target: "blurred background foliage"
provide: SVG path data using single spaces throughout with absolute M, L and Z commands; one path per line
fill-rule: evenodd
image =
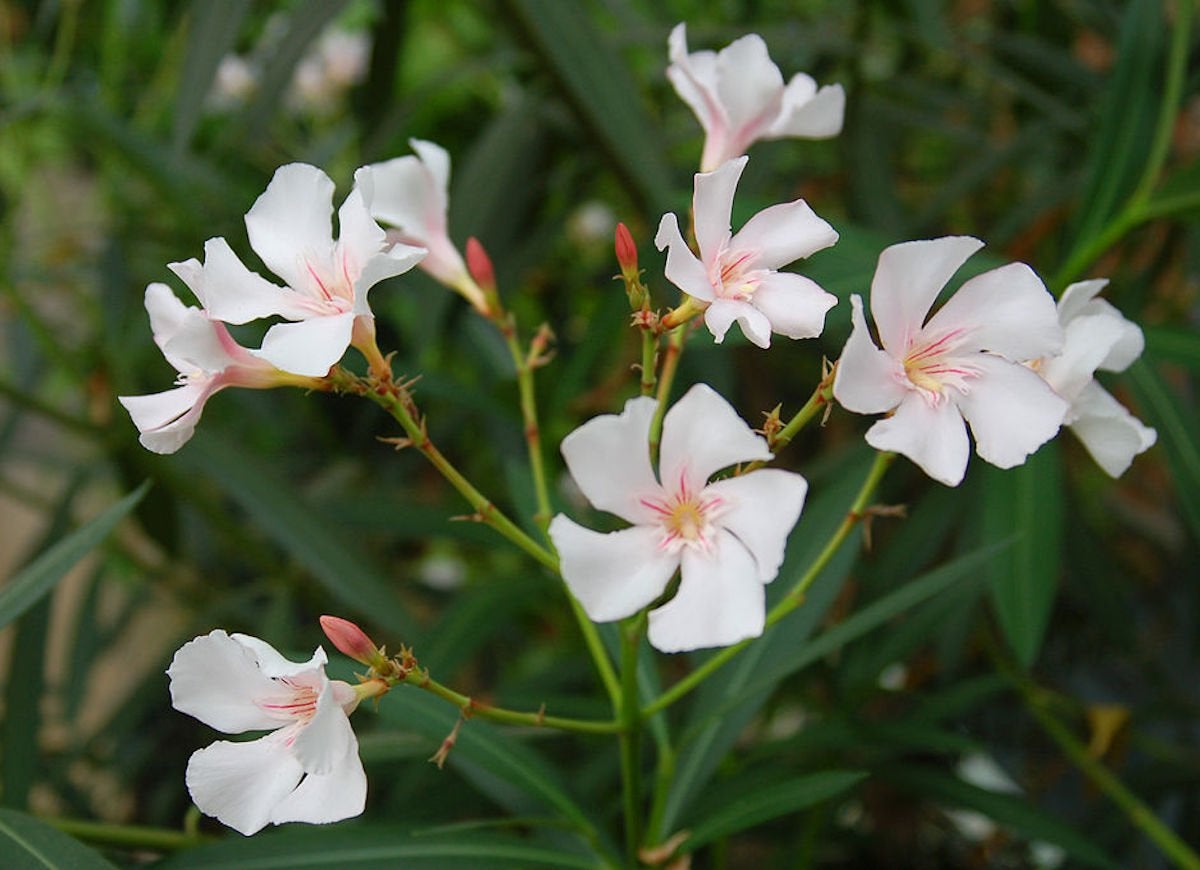
M 344 865 L 407 858 L 412 866 L 591 866 L 620 840 L 616 749 L 602 741 L 468 724 L 445 772 L 425 762 L 454 722 L 455 710 L 403 689 L 355 717 L 371 787 L 365 820 L 191 847 L 221 831 L 190 816 L 182 770 L 212 732 L 170 709 L 163 670 L 181 642 L 218 626 L 252 633 L 299 655 L 321 642 L 315 617 L 330 611 L 358 621 L 393 650 L 405 642 L 441 682 L 512 707 L 607 716 L 558 582 L 479 524 L 453 520 L 467 508 L 420 457 L 377 440 L 398 432 L 373 406 L 327 395 L 226 391 L 211 401 L 194 440 L 170 458 L 146 453 L 114 396 L 162 391 L 174 376 L 151 340 L 141 294 L 218 234 L 253 264 L 240 220 L 280 163 L 305 160 L 325 168 L 346 193 L 355 166 L 407 153 L 410 136 L 437 141 L 452 153 L 451 236 L 482 240 L 526 336 L 544 320 L 557 332 L 557 356 L 537 383 L 548 462 L 561 483 L 556 442 L 582 420 L 633 395 L 638 347 L 610 250 L 615 220 L 631 226 L 658 303 L 673 303 L 650 239 L 663 211 L 687 212 L 701 131 L 664 77 L 668 29 L 684 19 L 693 51 L 760 32 L 785 76 L 801 69 L 848 89 L 846 131 L 833 141 L 758 143 L 739 193 L 735 225 L 765 205 L 803 196 L 843 234 L 840 244 L 797 267 L 840 297 L 866 292 L 879 250 L 896 241 L 962 232 L 989 242 L 974 270 L 1013 258 L 1028 261 L 1058 293 L 1070 279 L 1109 276 L 1106 297 L 1147 331 L 1144 360 L 1106 384 L 1159 434 L 1159 443 L 1114 483 L 1066 432 L 1019 471 L 1001 474 L 975 460 L 962 488 L 947 491 L 901 459 L 879 494 L 908 518 L 877 517 L 822 574 L 807 604 L 708 685 L 657 720 L 675 739 L 676 779 L 657 824 L 662 838 L 690 829 L 697 866 L 1161 867 L 1165 860 L 1111 797 L 1084 781 L 1045 721 L 1057 723 L 1187 841 L 1200 841 L 1200 571 L 1200 427 L 1198 421 L 1200 231 L 1200 72 L 1189 50 L 1179 106 L 1162 104 L 1176 3 L 1094 0 L 855 0 L 437 0 L 154 3 L 147 0 L 0 0 L 0 577 L 0 679 L 0 839 L 38 842 L 62 860 L 101 860 L 27 816 L 54 820 L 119 863 L 173 854 L 174 864 Z M 527 525 L 534 509 L 512 368 L 500 337 L 458 299 L 415 271 L 372 291 L 382 346 L 411 377 L 434 440 L 481 488 Z M 718 349 L 703 334 L 687 348 L 676 394 L 697 379 L 713 384 L 752 422 L 777 403 L 796 411 L 848 334 L 848 305 L 840 304 L 820 341 L 777 343 L 767 355 L 733 338 Z M 861 419 L 836 409 L 780 458 L 813 484 L 778 587 L 802 570 L 845 510 L 869 461 Z M 1140 180 L 1161 123 L 1171 130 L 1164 176 L 1142 213 L 1105 239 Z M 154 484 L 112 536 L 76 565 L 120 515 L 86 523 L 148 479 Z M 684 674 L 687 661 L 658 657 L 647 684 Z M 559 509 L 581 512 L 567 488 L 556 489 Z M 81 524 L 86 538 L 44 555 Z

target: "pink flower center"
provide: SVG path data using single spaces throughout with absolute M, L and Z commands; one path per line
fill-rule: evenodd
M 904 374 L 910 386 L 922 392 L 929 404 L 937 405 L 944 397 L 946 387 L 952 387 L 962 393 L 968 392 L 967 382 L 979 373 L 954 354 L 965 336 L 967 330 L 955 329 L 934 338 L 918 335 L 910 340 L 908 350 L 903 360 Z
M 303 261 L 304 269 L 310 280 L 304 291 L 315 314 L 340 314 L 351 310 L 354 299 L 354 276 L 359 271 L 351 264 L 347 253 L 335 247 L 332 258 L 328 259 L 311 254 L 304 256 Z
M 691 491 L 686 479 L 686 470 L 681 470 L 676 491 L 661 498 L 644 498 L 640 501 L 658 516 L 663 535 L 658 547 L 669 552 L 677 552 L 684 547 L 692 547 L 706 552 L 712 548 L 712 521 L 723 511 L 726 502 L 717 495 L 704 496 L 704 489 L 697 493 Z
M 287 677 L 277 677 L 272 680 L 282 691 L 280 695 L 258 701 L 258 706 L 266 711 L 283 719 L 292 719 L 302 724 L 307 723 L 315 714 L 320 693 L 316 687 L 305 685 Z
M 743 251 L 733 252 L 723 247 L 710 268 L 710 280 L 717 298 L 738 301 L 749 301 L 768 270 L 750 268 L 755 258 L 755 253 L 751 251 Z

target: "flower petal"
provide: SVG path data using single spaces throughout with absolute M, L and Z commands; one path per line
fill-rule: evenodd
M 401 229 L 408 239 L 424 243 L 428 238 L 444 229 L 444 209 L 438 208 L 437 193 L 427 169 L 416 156 L 408 155 L 358 169 L 355 174 L 356 187 L 370 190 L 370 195 L 364 197 L 374 218 L 387 224 Z
M 1073 319 L 1064 326 L 1065 339 L 1061 354 L 1044 361 L 1039 373 L 1055 391 L 1069 401 L 1073 401 L 1092 380 L 1095 372 L 1109 355 L 1114 345 L 1126 335 L 1125 324 L 1122 320 L 1105 315 L 1083 315 Z
M 224 384 L 210 382 L 202 384 L 193 383 L 161 393 L 138 396 L 118 397 L 119 401 L 127 410 L 140 432 L 139 443 L 152 452 L 160 454 L 171 454 L 179 449 L 191 438 L 200 419 L 204 405 L 209 397 L 223 388 Z
M 251 246 L 268 268 L 294 289 L 306 288 L 311 280 L 303 263 L 310 256 L 318 262 L 328 262 L 332 256 L 333 244 L 331 219 L 334 184 L 324 172 L 311 165 L 295 163 L 278 168 L 265 192 L 258 198 L 244 218 Z
M 1062 293 L 1057 303 L 1060 322 L 1064 326 L 1076 317 L 1084 313 L 1091 302 L 1104 288 L 1109 283 L 1108 279 L 1092 279 L 1071 284 Z
M 745 156 L 725 162 L 711 172 L 697 173 L 694 178 L 693 212 L 696 238 L 702 261 L 709 267 L 730 238 L 732 203 L 740 177 L 748 161 Z
M 310 659 L 306 662 L 294 662 L 284 657 L 269 644 L 255 637 L 240 633 L 235 633 L 230 636 L 236 642 L 250 651 L 254 658 L 257 668 L 268 678 L 296 678 L 318 671 L 323 672 L 323 667 L 328 660 L 323 648 L 318 646 Z
M 765 622 L 765 594 L 753 556 L 729 531 L 722 530 L 717 533 L 711 550 L 705 554 L 690 547 L 683 549 L 681 579 L 677 594 L 666 604 L 650 612 L 648 635 L 651 645 L 662 652 L 671 653 L 709 647 L 724 646 L 761 635 Z
M 730 241 L 730 250 L 751 253 L 755 268 L 775 270 L 835 244 L 839 235 L 829 223 L 817 216 L 803 199 L 771 206 L 755 214 Z
M 424 261 L 429 253 L 427 249 L 399 243 L 391 245 L 387 251 L 376 254 L 364 264 L 358 278 L 354 284 L 354 300 L 353 313 L 362 316 L 371 317 L 371 311 L 367 299 L 367 294 L 370 289 L 383 280 L 405 273 Z
M 301 299 L 295 291 L 279 287 L 247 268 L 232 250 L 224 238 L 217 237 L 205 241 L 203 265 L 194 259 L 167 265 L 189 286 L 211 318 L 233 324 L 243 324 L 255 319 L 276 315 L 298 320 L 307 315 Z
M 307 773 L 297 788 L 277 804 L 271 813 L 270 820 L 273 824 L 296 822 L 319 824 L 330 823 L 359 815 L 364 811 L 367 791 L 367 780 L 357 748 L 357 742 L 351 733 L 352 746 L 333 764 L 328 773 L 322 774 Z
M 957 396 L 955 400 L 963 416 L 970 425 L 978 456 L 1000 468 L 1010 468 L 1024 463 L 1027 457 L 1058 432 L 1069 404 L 1051 389 L 1036 373 L 1022 365 L 989 354 L 981 354 L 971 360 L 979 375 L 969 382 L 969 390 Z
M 817 90 L 813 78 L 798 72 L 790 81 L 784 92 L 781 111 L 764 138 L 800 137 L 805 138 L 828 138 L 840 134 L 843 125 L 845 104 L 845 92 L 840 84 L 826 85 Z
M 845 409 L 858 413 L 878 413 L 890 410 L 902 402 L 909 393 L 900 380 L 903 374 L 900 364 L 888 354 L 878 349 L 871 339 L 864 319 L 861 296 L 851 295 L 853 329 L 839 359 L 833 385 L 834 396 Z
M 739 154 L 768 129 L 779 115 L 782 105 L 784 82 L 778 67 L 771 61 L 766 43 L 758 34 L 749 34 L 734 41 L 717 54 L 717 86 L 720 103 L 724 107 L 736 146 L 735 151 Z
M 888 247 L 881 253 L 871 286 L 870 307 L 884 349 L 897 358 L 903 358 L 910 338 L 920 331 L 930 307 L 942 288 L 969 257 L 983 246 L 983 242 L 971 237 L 960 236 L 901 243 Z
M 282 323 L 272 326 L 265 335 L 261 349 L 249 351 L 251 354 L 270 363 L 280 370 L 303 376 L 325 377 L 331 367 L 341 359 L 350 343 L 353 321 L 356 316 L 352 311 L 337 315 L 313 317 L 296 323 Z
M 876 422 L 866 434 L 866 441 L 876 449 L 898 452 L 910 459 L 932 478 L 948 486 L 957 486 L 964 476 L 969 456 L 969 443 L 964 422 L 958 409 L 952 402 L 944 400 L 933 406 L 918 392 L 910 391 L 891 417 Z
M 823 290 L 818 284 L 806 277 L 792 273 L 776 272 L 764 278 L 753 294 L 752 305 L 767 317 L 772 331 L 793 339 L 811 338 L 821 335 L 825 322 L 825 315 L 837 302 L 837 298 Z
M 202 812 L 248 836 L 262 829 L 270 820 L 276 806 L 293 791 L 303 775 L 302 767 L 287 750 L 285 729 L 258 740 L 238 743 L 219 741 L 194 753 L 189 760 L 185 780 L 193 801 Z
M 343 763 L 348 753 L 357 754 L 357 741 L 347 715 L 336 699 L 332 686 L 327 679 L 318 697 L 316 710 L 311 719 L 300 728 L 291 748 L 293 753 L 307 774 L 325 775 L 331 773 L 339 763 Z
M 705 489 L 705 498 L 716 496 L 723 500 L 725 509 L 715 521 L 718 525 L 733 533 L 755 559 L 758 579 L 766 584 L 775 578 L 783 561 L 787 539 L 800 516 L 808 488 L 807 482 L 801 475 L 777 469 L 761 469 L 748 474 L 714 482 Z
M 686 293 L 703 301 L 711 301 L 714 297 L 714 292 L 705 267 L 695 256 L 684 241 L 680 232 L 676 216 L 672 213 L 663 214 L 655 239 L 655 244 L 658 250 L 667 249 L 667 260 L 664 271 L 665 277 Z
M 668 39 L 668 51 L 671 62 L 666 72 L 678 95 L 692 110 L 707 134 L 713 128 L 724 124 L 723 112 L 717 103 L 715 94 L 716 54 L 710 51 L 688 53 L 685 23 L 680 23 L 673 28 Z
M 714 337 L 715 343 L 722 343 L 725 335 L 734 321 L 739 323 L 745 337 L 760 348 L 769 348 L 772 322 L 752 303 L 738 300 L 717 298 L 705 311 L 705 323 Z
M 658 526 L 641 525 L 605 534 L 582 527 L 560 514 L 550 524 L 549 533 L 559 553 L 564 581 L 592 620 L 602 622 L 623 618 L 636 612 L 662 594 L 679 563 L 679 556 L 663 550 L 659 545 L 663 536 Z
M 689 490 L 694 493 L 702 489 L 712 474 L 735 463 L 769 459 L 773 458 L 763 437 L 753 432 L 727 401 L 708 385 L 696 384 L 665 413 L 660 454 L 660 475 L 665 489 L 675 492 L 680 480 L 686 481 Z
M 1134 457 L 1151 447 L 1158 439 L 1155 429 L 1145 426 L 1097 383 L 1093 382 L 1084 388 L 1071 409 L 1072 421 L 1069 426 L 1101 468 L 1113 478 L 1119 477 L 1129 467 Z
M 937 334 L 954 330 L 969 330 L 969 337 L 959 347 L 959 351 L 986 350 L 1016 362 L 1031 360 L 1059 352 L 1062 346 L 1062 333 L 1053 299 L 1038 276 L 1025 263 L 1012 263 L 968 279 L 925 326 L 928 333 Z
M 601 415 L 591 419 L 566 436 L 561 443 L 560 449 L 572 476 L 582 493 L 595 508 L 617 515 L 631 523 L 652 522 L 654 514 L 642 503 L 642 499 L 660 494 L 661 489 L 650 465 L 649 432 L 657 405 L 655 399 L 639 397 L 627 401 L 621 415 Z

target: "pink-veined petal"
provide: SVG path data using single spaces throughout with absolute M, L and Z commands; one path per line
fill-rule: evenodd
M 880 255 L 871 287 L 870 308 L 884 349 L 901 359 L 906 351 L 909 339 L 920 331 L 930 307 L 940 291 L 963 263 L 984 244 L 973 237 L 960 236 L 900 243 L 886 248 Z
M 1086 386 L 1072 406 L 1070 427 L 1100 467 L 1113 478 L 1119 477 L 1130 465 L 1134 457 L 1151 447 L 1157 440 L 1157 431 L 1143 424 L 1097 383 L 1093 382 Z
M 195 259 L 167 265 L 189 286 L 211 318 L 233 324 L 243 324 L 255 319 L 277 315 L 296 320 L 307 315 L 301 299 L 295 291 L 279 287 L 247 268 L 232 250 L 224 238 L 216 237 L 205 241 L 203 266 Z
M 879 413 L 890 410 L 902 402 L 910 392 L 899 380 L 903 374 L 901 365 L 887 353 L 877 348 L 871 339 L 864 317 L 861 296 L 851 295 L 852 331 L 839 360 L 833 386 L 834 397 L 845 409 L 858 413 Z
M 1045 360 L 1039 373 L 1056 392 L 1069 401 L 1073 401 L 1085 387 L 1092 382 L 1094 373 L 1109 355 L 1113 346 L 1125 335 L 1125 324 L 1120 320 L 1104 315 L 1083 315 L 1073 319 L 1064 326 L 1065 340 L 1060 355 Z
M 749 34 L 738 39 L 720 51 L 717 56 L 717 79 L 718 97 L 727 115 L 730 127 L 737 144 L 736 150 L 739 154 L 768 130 L 778 116 L 782 107 L 784 80 L 778 68 L 771 60 L 765 41 L 758 34 Z
M 771 206 L 755 214 L 730 241 L 730 251 L 750 253 L 755 268 L 775 270 L 835 244 L 839 235 L 830 224 L 815 214 L 804 200 Z
M 826 313 L 837 303 L 837 299 L 807 277 L 791 273 L 777 272 L 769 275 L 761 281 L 752 298 L 752 304 L 768 318 L 772 331 L 793 339 L 813 338 L 820 335 L 823 330 Z
M 296 163 L 278 168 L 265 192 L 258 198 L 244 218 L 251 247 L 273 273 L 283 279 L 287 285 L 297 290 L 312 283 L 304 260 L 311 258 L 318 262 L 328 262 L 333 250 L 332 221 L 334 183 L 323 171 L 311 165 Z
M 353 321 L 356 316 L 352 311 L 337 315 L 315 317 L 295 323 L 282 323 L 272 326 L 265 335 L 261 349 L 250 352 L 255 356 L 265 360 L 281 370 L 302 376 L 323 377 L 328 374 L 330 368 L 341 359 L 350 343 Z
M 1024 463 L 1027 457 L 1058 432 L 1069 404 L 1056 393 L 1035 372 L 1024 366 L 989 354 L 981 354 L 971 359 L 979 375 L 969 381 L 969 389 L 955 397 L 955 401 L 970 426 L 979 457 L 1000 468 L 1010 468 Z
M 968 279 L 925 326 L 930 335 L 964 329 L 969 337 L 959 346 L 959 351 L 987 350 L 1019 363 L 1060 352 L 1063 338 L 1053 299 L 1032 269 L 1023 263 L 1011 263 Z
M 773 459 L 763 437 L 753 432 L 726 400 L 706 384 L 696 384 L 668 410 L 664 418 L 660 451 L 660 475 L 664 488 L 671 492 L 678 492 L 679 481 L 684 480 L 692 494 L 700 491 L 714 473 L 735 463 Z
M 716 496 L 723 500 L 722 511 L 715 523 L 733 533 L 752 555 L 756 564 L 758 580 L 767 584 L 775 578 L 784 558 L 787 539 L 800 516 L 808 488 L 807 481 L 799 474 L 777 469 L 761 469 L 745 475 L 725 479 L 710 484 L 705 491 L 705 498 Z
M 561 514 L 550 523 L 549 533 L 560 556 L 562 577 L 591 620 L 603 622 L 624 618 L 636 612 L 662 594 L 679 563 L 680 557 L 660 547 L 664 532 L 657 526 L 641 525 L 605 534 L 582 527 Z
M 708 553 L 688 547 L 682 551 L 681 579 L 677 594 L 664 605 L 650 612 L 648 634 L 651 645 L 666 654 L 710 647 L 727 646 L 762 634 L 765 622 L 765 592 L 751 553 L 729 531 L 719 530 Z
M 741 157 L 726 162 L 711 172 L 697 173 L 694 178 L 693 212 L 696 236 L 701 258 L 707 267 L 730 238 L 732 204 L 738 182 L 749 158 Z
M 676 216 L 672 213 L 663 214 L 655 239 L 655 246 L 661 251 L 667 248 L 667 259 L 664 271 L 666 278 L 686 293 L 703 301 L 711 301 L 714 297 L 714 292 L 705 267 L 695 256 L 684 241 L 680 232 Z
M 845 104 L 845 92 L 840 84 L 826 85 L 817 90 L 812 78 L 799 72 L 792 78 L 784 92 L 781 111 L 764 138 L 800 137 L 817 139 L 833 137 L 840 133 L 843 125 Z
M 717 344 L 722 343 L 726 333 L 734 321 L 738 322 L 745 337 L 757 346 L 764 349 L 770 347 L 771 321 L 754 304 L 744 301 L 718 298 L 704 311 L 705 322 Z
M 386 233 L 373 218 L 365 200 L 364 189 L 356 186 L 347 196 L 338 212 L 338 228 L 337 254 L 350 282 L 354 282 L 365 266 L 373 258 L 382 254 L 388 247 Z
M 357 741 L 346 713 L 337 701 L 331 684 L 326 679 L 317 701 L 316 711 L 310 720 L 301 727 L 292 745 L 292 751 L 306 773 L 322 775 L 331 773 L 337 765 L 343 762 L 348 753 L 357 753 Z
M 304 774 L 300 764 L 286 749 L 284 732 L 277 732 L 258 740 L 238 743 L 219 741 L 194 753 L 188 763 L 185 780 L 193 801 L 202 812 L 247 836 L 254 834 L 268 823 L 275 808 L 296 786 Z
M 919 392 L 911 391 L 904 399 L 891 417 L 877 421 L 866 434 L 866 441 L 876 449 L 896 452 L 906 456 L 932 478 L 948 486 L 957 486 L 964 476 L 969 456 L 969 443 L 963 418 L 954 403 L 944 399 L 936 405 L 931 405 Z
M 274 825 L 289 822 L 303 822 L 311 824 L 325 824 L 360 815 L 365 808 L 367 780 L 357 748 L 357 742 L 351 732 L 351 745 L 342 756 L 333 763 L 328 772 L 323 774 L 307 773 L 297 788 L 281 800 L 271 812 L 270 820 Z
M 649 433 L 657 402 L 649 397 L 640 397 L 628 400 L 621 414 L 596 416 L 563 438 L 560 449 L 571 475 L 582 493 L 595 508 L 617 515 L 631 523 L 653 522 L 656 516 L 641 502 L 644 498 L 656 496 L 661 491 L 650 464 Z

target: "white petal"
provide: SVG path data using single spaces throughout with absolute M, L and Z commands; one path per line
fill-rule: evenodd
M 934 407 L 920 394 L 912 390 L 904 399 L 891 417 L 876 422 L 866 434 L 866 441 L 876 449 L 896 452 L 906 456 L 932 478 L 948 486 L 957 486 L 964 476 L 969 455 L 969 445 L 965 424 L 957 407 L 950 401 L 944 400 Z
M 327 680 L 323 680 L 324 684 L 319 696 L 316 710 L 312 718 L 300 728 L 291 748 L 306 773 L 324 775 L 333 771 L 337 765 L 343 762 L 348 753 L 357 753 L 357 742 L 347 715 L 336 699 L 334 690 Z
M 723 122 L 714 116 L 717 105 L 715 93 L 715 52 L 688 53 L 685 24 L 681 23 L 673 27 L 668 40 L 669 56 L 671 63 L 667 70 L 667 75 L 679 96 L 692 110 L 706 132 L 716 124 Z
M 810 90 L 816 87 L 811 77 L 799 72 L 792 79 L 785 90 L 781 112 L 765 138 L 799 137 L 808 138 L 828 138 L 840 134 L 843 125 L 845 102 L 845 94 L 841 84 L 822 86 L 814 95 Z
M 371 311 L 367 299 L 367 292 L 378 283 L 389 278 L 405 273 L 427 258 L 428 249 L 402 244 L 394 244 L 387 251 L 375 255 L 365 263 L 354 285 L 354 313 L 361 316 L 371 316 Z
M 787 539 L 799 518 L 807 492 L 807 482 L 801 475 L 777 469 L 761 469 L 748 474 L 715 482 L 705 490 L 705 497 L 717 496 L 726 504 L 726 511 L 717 518 L 716 523 L 734 534 L 752 555 L 757 566 L 758 580 L 767 584 L 775 578 L 783 561 Z
M 444 215 L 447 211 L 448 199 L 448 188 L 451 169 L 450 154 L 442 147 L 431 141 L 411 138 L 409 144 L 420 159 L 430 179 L 430 190 L 433 195 L 431 205 Z
M 1010 468 L 1024 463 L 1028 456 L 1057 433 L 1069 404 L 1051 389 L 1036 373 L 1022 365 L 982 353 L 971 360 L 979 375 L 968 382 L 969 390 L 954 398 L 964 417 L 970 425 L 978 456 L 999 468 Z
M 756 213 L 730 241 L 730 251 L 751 253 L 753 267 L 775 270 L 833 245 L 838 240 L 838 234 L 830 224 L 815 214 L 803 199 L 787 203 L 775 205 Z
M 658 402 L 648 397 L 639 397 L 627 401 L 621 415 L 600 415 L 586 422 L 563 439 L 560 449 L 572 476 L 582 493 L 595 508 L 617 515 L 630 523 L 653 522 L 654 514 L 641 502 L 644 498 L 657 496 L 662 492 L 650 464 L 649 431 Z
M 207 399 L 226 385 L 215 381 L 204 383 L 193 383 L 162 393 L 142 396 L 118 397 L 121 403 L 130 414 L 140 432 L 139 443 L 149 451 L 159 454 L 170 454 L 176 452 L 191 438 L 200 419 Z
M 717 344 L 722 342 L 726 333 L 733 322 L 737 321 L 747 339 L 762 349 L 770 346 L 771 322 L 753 303 L 729 299 L 716 299 L 705 311 L 705 322 Z
M 364 811 L 367 789 L 367 780 L 357 749 L 357 742 L 351 733 L 352 745 L 326 774 L 308 773 L 295 790 L 276 805 L 270 816 L 271 823 L 301 822 L 316 824 L 330 823 L 359 815 Z
M 864 319 L 861 296 L 852 295 L 851 300 L 853 329 L 839 360 L 833 386 L 834 397 L 845 409 L 858 413 L 878 413 L 890 410 L 902 402 L 910 391 L 899 381 L 903 373 L 899 363 L 888 354 L 878 349 L 871 339 Z
M 960 350 L 987 350 L 1018 362 L 1035 359 L 1061 351 L 1063 338 L 1054 301 L 1037 275 L 1024 263 L 1012 263 L 969 279 L 928 322 L 926 328 L 932 335 L 959 329 L 970 330 L 970 337 L 960 346 Z
M 371 191 L 368 204 L 373 217 L 386 224 L 400 228 L 409 239 L 423 242 L 432 235 L 444 231 L 444 206 L 437 201 L 432 179 L 423 163 L 415 156 L 404 156 L 361 168 L 355 173 L 356 187 L 363 188 L 370 187 Z
M 298 163 L 279 167 L 265 191 L 257 200 L 244 218 L 251 246 L 271 271 L 283 279 L 288 286 L 298 289 L 307 286 L 311 280 L 304 267 L 305 258 L 310 257 L 319 262 L 328 262 L 332 255 L 333 245 L 331 218 L 334 183 L 324 172 L 313 166 Z
M 794 339 L 811 338 L 820 335 L 824 326 L 826 312 L 837 304 L 837 298 L 806 277 L 792 273 L 775 272 L 763 280 L 753 294 L 752 304 L 768 318 L 772 331 Z
M 154 339 L 160 350 L 181 329 L 188 318 L 189 307 L 177 298 L 172 290 L 164 283 L 156 282 L 148 285 L 144 295 L 144 304 L 148 314 Z M 175 365 L 177 371 L 181 370 L 174 360 L 168 357 L 168 361 Z
M 323 648 L 317 647 L 308 662 L 294 662 L 284 657 L 269 644 L 255 637 L 240 633 L 234 633 L 231 638 L 251 653 L 256 663 L 256 667 L 268 678 L 282 677 L 287 678 L 299 677 L 318 671 L 323 672 L 323 667 L 328 661 Z
M 1071 409 L 1072 421 L 1070 427 L 1100 467 L 1113 478 L 1119 477 L 1129 467 L 1134 457 L 1151 447 L 1157 440 L 1157 431 L 1144 425 L 1097 383 L 1093 382 L 1083 390 Z
M 665 489 L 677 494 L 680 481 L 685 481 L 692 494 L 700 491 L 714 473 L 735 463 L 772 459 L 765 439 L 752 431 L 727 401 L 708 385 L 697 384 L 675 403 L 664 417 L 660 455 L 660 475 Z
M 942 288 L 965 261 L 983 246 L 983 242 L 971 237 L 960 236 L 901 243 L 889 247 L 881 253 L 871 286 L 870 307 L 884 349 L 899 358 L 906 352 L 909 339 L 920 331 L 930 307 Z
M 706 266 L 710 265 L 730 238 L 732 204 L 738 182 L 749 158 L 741 157 L 726 162 L 714 171 L 695 174 L 694 182 L 693 212 L 695 231 L 701 259 Z
M 784 82 L 778 67 L 771 61 L 766 44 L 758 34 L 749 34 L 736 40 L 717 54 L 717 83 L 720 102 L 725 109 L 734 138 L 740 143 L 740 151 L 762 136 L 779 115 L 782 105 Z
M 217 237 L 207 240 L 204 247 L 205 257 L 203 266 L 194 259 L 168 265 L 192 290 L 212 318 L 233 324 L 243 324 L 255 319 L 276 315 L 297 319 L 304 316 L 305 309 L 297 304 L 299 300 L 295 291 L 278 287 L 247 268 L 232 250 L 224 238 Z
M 632 615 L 661 595 L 679 563 L 679 555 L 666 552 L 659 545 L 664 535 L 658 526 L 641 525 L 605 534 L 581 527 L 561 514 L 550 523 L 549 532 L 561 559 L 561 573 L 572 594 L 580 601 L 589 618 L 599 622 L 611 621 Z
M 211 320 L 198 309 L 190 308 L 186 312 L 178 330 L 162 344 L 163 355 L 173 362 L 181 372 L 190 374 L 198 371 L 210 374 L 217 374 L 244 360 L 235 359 L 228 350 L 236 347 L 223 324 Z
M 672 213 L 663 214 L 655 239 L 655 244 L 658 250 L 667 249 L 667 260 L 664 272 L 666 278 L 686 293 L 703 301 L 711 301 L 714 297 L 713 288 L 704 265 L 698 260 L 684 241 L 680 232 L 676 216 Z
M 1109 355 L 1113 347 L 1125 334 L 1125 326 L 1121 320 L 1103 315 L 1084 315 L 1075 318 L 1066 324 L 1064 344 L 1060 355 L 1046 360 L 1042 366 L 1039 373 L 1054 390 L 1069 401 L 1073 401 L 1088 383 L 1092 382 L 1094 373 Z
M 685 547 L 682 557 L 681 580 L 677 594 L 666 604 L 650 612 L 648 635 L 651 645 L 663 652 L 670 653 L 717 646 L 727 646 L 762 634 L 765 622 L 765 596 L 752 555 L 731 533 L 722 530 L 717 533 L 712 550 L 706 554 Z
M 372 258 L 382 254 L 388 247 L 386 233 L 372 217 L 364 200 L 363 190 L 355 187 L 346 198 L 338 212 L 339 231 L 337 249 L 344 272 L 348 274 L 353 283 L 364 267 Z
M 351 311 L 340 315 L 319 316 L 295 323 L 282 323 L 272 326 L 264 337 L 262 348 L 251 353 L 284 371 L 304 376 L 325 377 L 331 367 L 341 359 L 350 343 L 353 321 L 356 315 Z
M 1063 292 L 1057 304 L 1060 322 L 1064 326 L 1076 317 L 1084 312 L 1093 298 L 1097 296 L 1109 282 L 1105 279 L 1092 279 L 1071 284 Z
M 189 760 L 186 775 L 186 784 L 193 801 L 202 812 L 248 836 L 257 832 L 268 823 L 275 808 L 296 786 L 304 774 L 301 766 L 286 749 L 283 731 L 257 740 L 239 743 L 220 741 L 194 753 Z

